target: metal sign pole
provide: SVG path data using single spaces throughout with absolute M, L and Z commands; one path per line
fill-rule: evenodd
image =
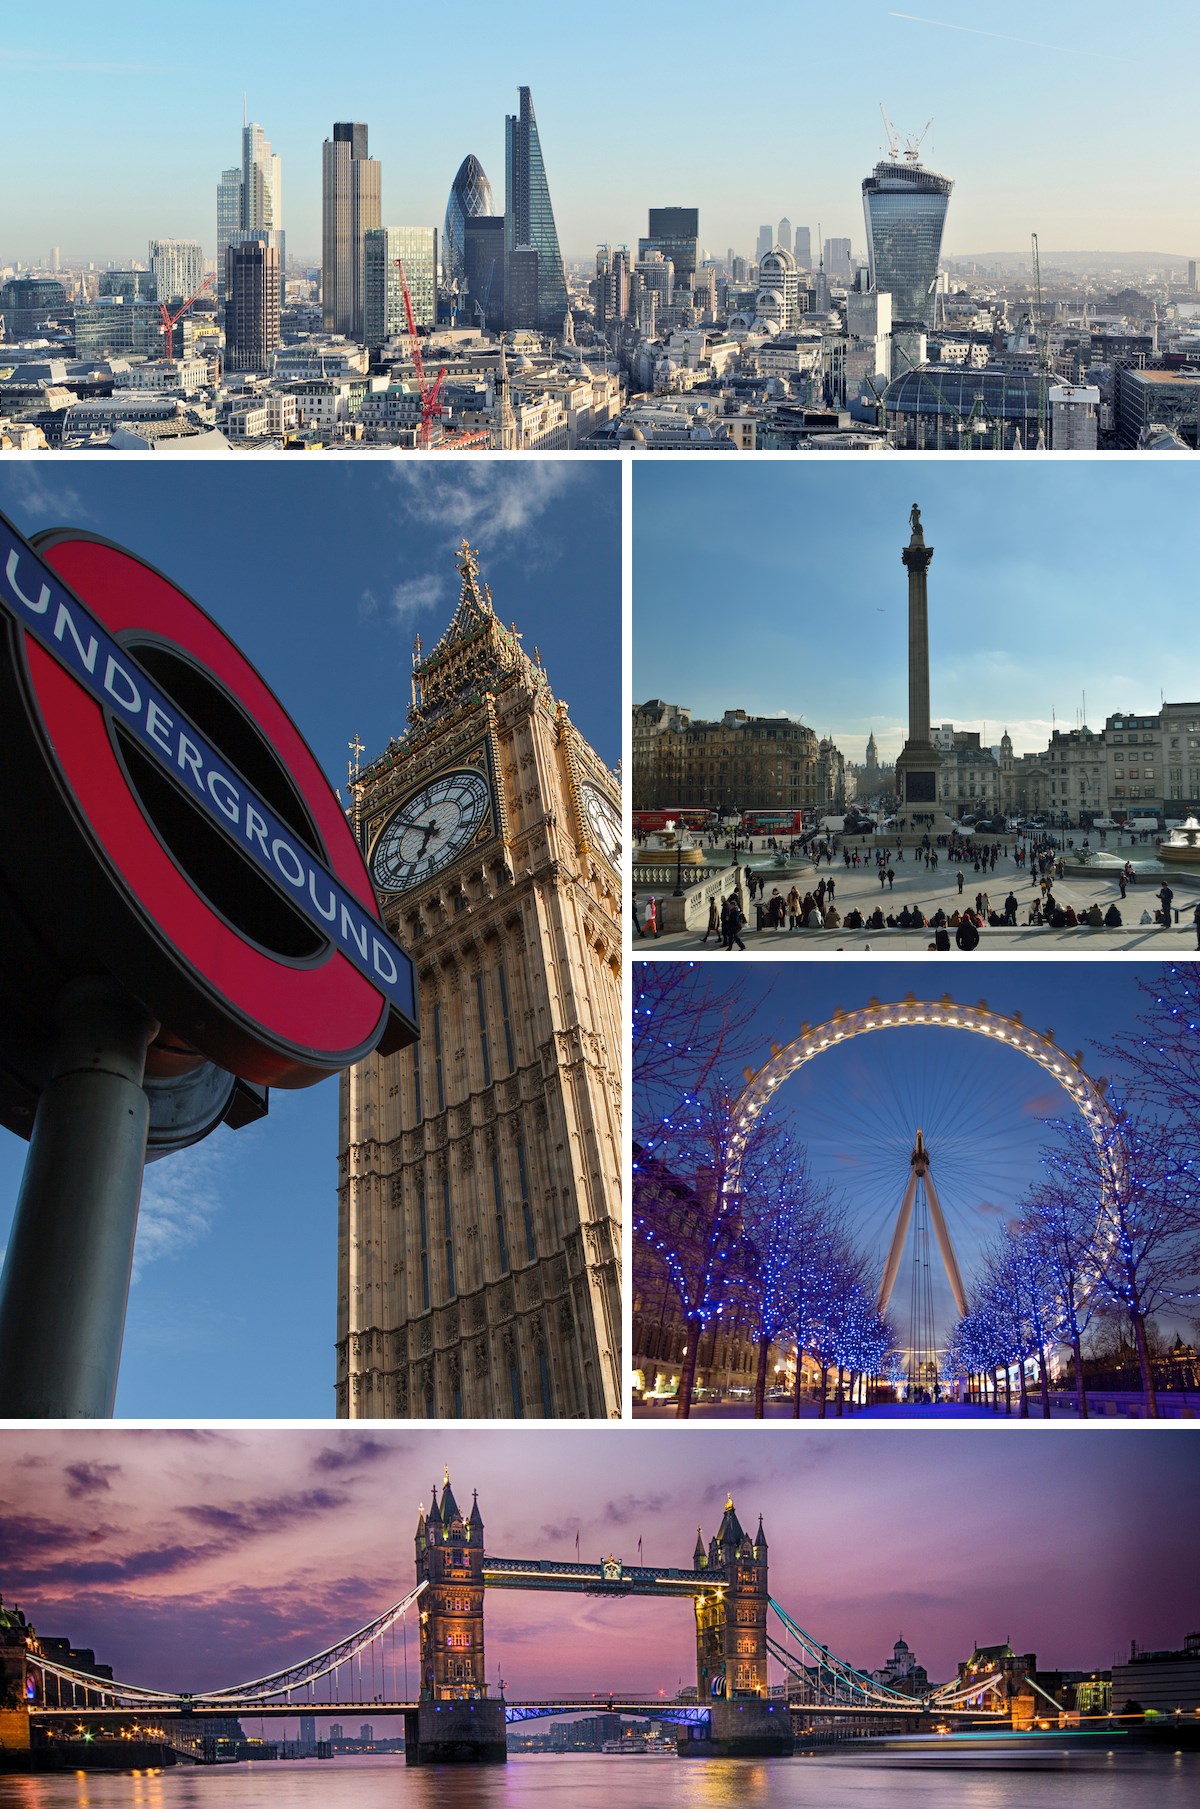
M 113 1412 L 148 1131 L 149 1102 L 142 1085 L 147 1047 L 159 1029 L 155 1020 L 106 977 L 70 981 L 58 1000 L 56 1042 L 48 1081 L 41 1093 L 0 1286 L 0 1418 L 106 1418 Z

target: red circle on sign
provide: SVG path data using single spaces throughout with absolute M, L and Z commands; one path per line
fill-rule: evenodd
M 62 773 L 94 838 L 146 922 L 223 1012 L 235 1014 L 239 1030 L 261 1044 L 257 1060 L 238 1068 L 246 1077 L 272 1084 L 304 1084 L 321 1076 L 296 1069 L 297 1054 L 323 1073 L 344 1065 L 374 1041 L 385 1004 L 377 990 L 333 943 L 310 962 L 293 962 L 248 942 L 208 901 L 173 860 L 133 792 L 114 748 L 105 711 L 52 656 L 26 636 L 25 647 L 34 693 Z M 195 602 L 163 575 L 112 543 L 70 533 L 37 538 L 37 551 L 116 639 L 143 634 L 177 646 L 217 680 L 251 719 L 289 774 L 320 837 L 326 865 L 377 923 L 380 916 L 365 864 L 340 806 L 309 747 L 277 698 L 231 640 Z

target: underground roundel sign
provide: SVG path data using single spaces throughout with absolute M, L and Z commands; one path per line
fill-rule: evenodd
M 35 1032 L 51 1015 L 56 987 L 78 972 L 109 971 L 161 1021 L 164 1041 L 262 1085 L 305 1086 L 381 1047 L 396 1048 L 416 1039 L 413 964 L 386 932 L 362 856 L 341 808 L 308 746 L 275 695 L 220 627 L 173 582 L 126 550 L 80 531 L 55 531 L 27 541 L 0 515 L 0 614 L 10 651 L 0 672 L 0 751 L 6 796 L 2 864 L 5 989 L 16 1020 Z

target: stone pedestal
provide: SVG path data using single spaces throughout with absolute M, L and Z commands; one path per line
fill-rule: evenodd
M 678 1755 L 685 1758 L 789 1757 L 794 1751 L 790 1712 L 786 1703 L 748 1699 L 731 1701 L 715 1700 L 710 1705 L 708 1730 L 687 1725 L 679 1730 Z
M 405 1756 L 407 1765 L 464 1764 L 504 1764 L 507 1756 L 504 1705 L 499 1701 L 475 1700 L 423 1702 L 405 1713 Z

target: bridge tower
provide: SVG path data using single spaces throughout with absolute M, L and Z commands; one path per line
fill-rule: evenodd
M 29 1703 L 27 1689 L 27 1639 L 32 1631 L 19 1609 L 6 1607 L 0 1597 L 0 1748 L 10 1755 L 28 1755 L 31 1745 Z
M 416 1577 L 430 1585 L 420 1603 L 420 1685 L 418 1709 L 406 1713 L 406 1759 L 409 1764 L 506 1761 L 504 1702 L 487 1700 L 484 1645 L 484 1526 L 476 1494 L 469 1514 L 464 1515 L 457 1503 L 446 1471 L 440 1505 L 435 1485 L 429 1511 L 420 1513 L 415 1538 Z
M 743 1529 L 730 1494 L 719 1529 L 705 1550 L 699 1531 L 692 1565 L 712 1577 L 712 1590 L 695 1599 L 698 1701 L 709 1708 L 709 1730 L 686 1730 L 690 1737 L 681 1740 L 680 1751 L 685 1756 L 779 1756 L 792 1752 L 789 1714 L 785 1702 L 771 1702 L 768 1697 L 766 1622 L 768 1603 L 768 1546 L 761 1518 L 753 1540 Z

